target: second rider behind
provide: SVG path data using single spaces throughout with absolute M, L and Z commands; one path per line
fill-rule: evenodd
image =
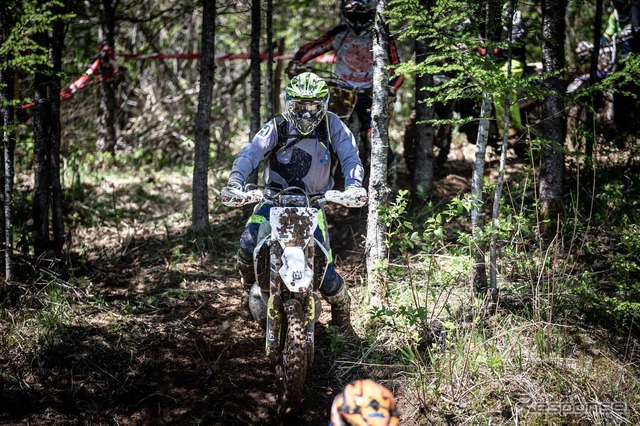
M 265 185 L 273 190 L 299 187 L 312 196 L 326 193 L 333 188 L 334 182 L 331 173 L 332 153 L 336 155 L 340 163 L 345 180 L 345 196 L 366 199 L 366 191 L 362 188 L 363 170 L 354 136 L 345 124 L 333 113 L 327 111 L 329 94 L 326 82 L 313 73 L 303 73 L 290 80 L 285 89 L 285 113 L 267 122 L 248 144 L 244 146 L 234 162 L 226 189 L 241 198 L 247 177 L 257 168 L 262 160 L 266 160 L 264 175 Z M 242 234 L 238 256 L 238 266 L 246 292 L 250 291 L 255 281 L 253 253 L 257 243 L 260 224 L 269 220 L 269 212 L 274 205 L 266 201 L 257 205 Z M 343 332 L 350 332 L 350 300 L 344 280 L 336 271 L 330 255 L 325 275 L 319 291 L 331 306 L 332 324 Z M 319 223 L 315 236 L 331 255 L 324 212 L 319 215 Z
M 342 0 L 341 5 L 341 11 L 344 21 L 320 37 L 302 46 L 295 54 L 293 59 L 287 67 L 287 72 L 290 77 L 294 76 L 301 65 L 329 51 L 335 51 L 335 73 L 341 83 L 357 90 L 358 96 L 354 112 L 357 113 L 362 124 L 361 131 L 369 130 L 371 126 L 371 116 L 373 76 L 373 33 L 372 28 L 374 23 L 376 0 Z M 396 65 L 400 62 L 394 38 L 390 36 L 388 45 L 389 65 Z M 389 88 L 393 95 L 403 82 L 403 76 L 396 76 L 389 81 Z

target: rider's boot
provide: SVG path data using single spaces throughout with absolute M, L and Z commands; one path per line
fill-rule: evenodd
M 329 296 L 323 295 L 324 299 L 330 304 L 331 308 L 332 325 L 336 327 L 341 332 L 344 334 L 353 334 L 353 329 L 351 325 L 350 304 L 350 297 L 348 293 L 346 285 L 343 284 L 338 292 L 334 295 Z

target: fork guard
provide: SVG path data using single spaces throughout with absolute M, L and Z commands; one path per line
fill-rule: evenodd
M 284 319 L 280 313 L 284 313 L 284 308 L 280 294 L 272 294 L 269 298 L 267 307 L 266 336 L 266 344 L 265 349 L 267 357 L 274 363 L 277 363 L 282 354 L 282 348 L 281 344 L 282 334 L 282 327 L 284 323 Z

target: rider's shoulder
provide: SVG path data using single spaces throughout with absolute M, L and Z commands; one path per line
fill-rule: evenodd
M 271 138 L 275 134 L 277 134 L 278 121 L 280 120 L 277 115 L 264 123 L 262 127 L 256 134 L 254 138 L 258 138 L 267 139 Z
M 340 33 L 349 31 L 349 27 L 348 25 L 344 23 L 340 23 L 327 32 L 330 33 Z
M 340 139 L 339 135 L 346 135 L 350 133 L 349 127 L 345 121 L 341 119 L 338 115 L 330 111 L 327 111 L 328 130 L 331 136 L 332 140 L 337 140 L 336 138 Z
M 327 111 L 326 113 L 329 124 L 329 127 L 340 126 L 342 126 L 342 122 L 343 123 L 341 119 L 338 115 L 331 111 Z

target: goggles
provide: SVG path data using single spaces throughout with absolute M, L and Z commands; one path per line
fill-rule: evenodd
M 361 11 L 358 10 L 354 11 L 344 11 L 344 17 L 351 22 L 355 24 L 362 24 L 373 23 L 374 15 L 374 11 Z
M 288 101 L 288 109 L 298 128 L 303 134 L 309 133 L 321 120 L 326 112 L 327 104 L 326 102 L 319 100 L 292 100 L 294 99 Z
M 315 100 L 311 101 L 307 100 L 291 100 L 290 105 L 291 111 L 295 113 L 304 115 L 306 112 L 312 116 L 319 112 L 324 111 L 324 102 Z

